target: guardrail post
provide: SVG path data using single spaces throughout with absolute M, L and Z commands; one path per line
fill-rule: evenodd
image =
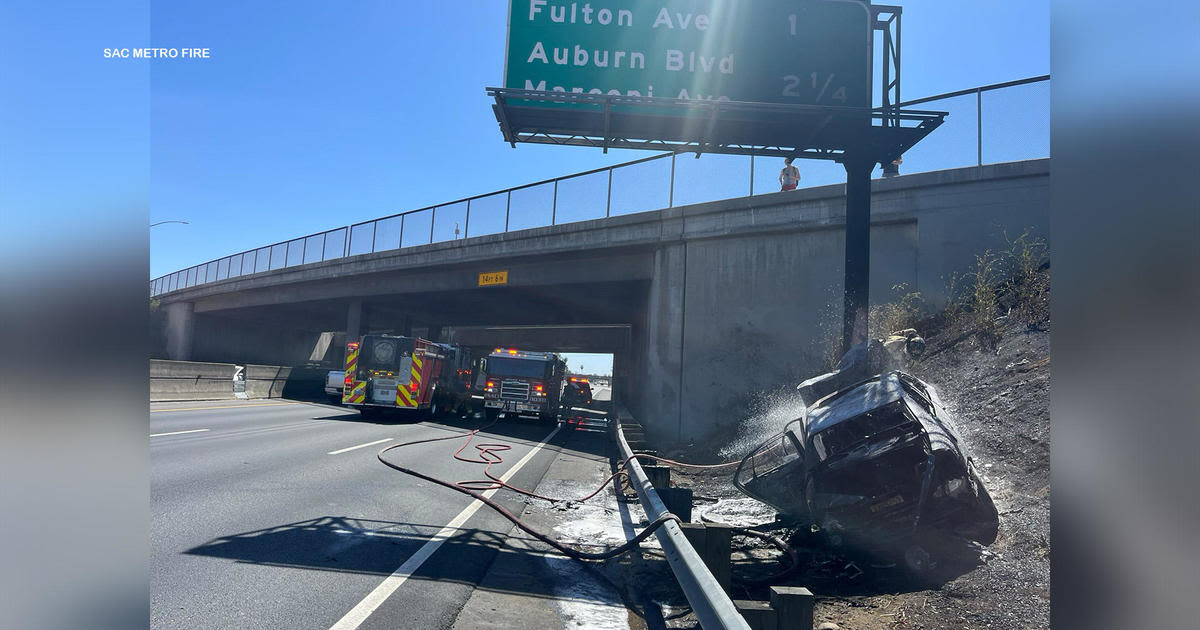
M 510 188 L 507 192 L 506 204 L 505 233 L 507 233 L 509 229 L 509 224 L 511 205 L 511 197 L 512 191 Z
M 551 224 L 552 226 L 556 224 L 556 209 L 557 201 L 558 179 L 554 180 L 554 184 L 552 202 L 552 219 Z
M 328 231 L 322 234 L 323 238 L 321 252 L 321 261 L 325 261 L 325 253 L 327 245 L 327 241 Z
M 722 588 L 727 592 L 731 589 L 732 584 L 731 563 L 731 546 L 732 526 L 708 523 L 681 523 L 680 527 L 683 532 Z
M 625 434 L 628 441 L 633 442 L 644 442 L 644 430 L 641 425 L 633 424 L 623 424 L 619 426 Z
M 436 222 L 436 212 L 437 208 L 436 206 L 431 209 L 431 219 L 430 236 L 429 243 L 433 242 L 435 224 Z
M 670 487 L 670 469 L 668 466 L 656 465 L 643 465 L 643 469 L 646 473 L 651 483 L 660 494 L 664 490 Z
M 651 483 L 659 494 L 667 510 L 679 517 L 685 523 L 692 521 L 692 510 L 693 490 L 685 488 L 674 488 L 670 486 L 670 476 L 671 470 L 669 466 L 655 465 L 643 465 L 643 469 Z
M 659 491 L 661 497 L 668 510 L 680 518 L 682 522 L 687 523 L 692 521 L 693 494 L 693 490 L 689 488 L 675 488 L 665 488 Z
M 752 630 L 777 630 L 778 626 L 777 614 L 768 602 L 756 600 L 732 600 L 737 610 L 747 622 Z
M 470 208 L 471 199 L 468 199 L 466 209 L 464 222 L 463 239 L 467 239 L 469 235 L 469 230 Z
M 705 549 L 703 553 L 707 564 L 717 580 L 727 592 L 732 588 L 731 560 L 731 542 L 733 526 L 709 523 L 705 525 Z
M 771 586 L 770 591 L 770 604 L 776 613 L 778 621 L 778 630 L 813 630 L 813 595 L 807 588 L 797 587 Z

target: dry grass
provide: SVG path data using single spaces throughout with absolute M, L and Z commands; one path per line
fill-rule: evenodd
M 989 249 L 977 255 L 971 268 L 951 275 L 946 281 L 947 303 L 935 312 L 918 291 L 911 291 L 906 282 L 892 286 L 893 298 L 890 302 L 871 306 L 868 315 L 868 325 L 871 336 L 880 337 L 893 331 L 914 328 L 924 335 L 937 329 L 950 331 L 955 343 L 972 338 L 980 348 L 994 350 L 1001 339 L 1002 332 L 1011 321 L 1022 322 L 1029 330 L 1046 330 L 1049 324 L 1049 253 L 1046 241 L 1027 230 L 1014 239 L 1004 234 L 1004 247 L 996 250 Z M 833 370 L 842 358 L 840 320 L 822 331 L 822 347 L 826 349 L 820 360 L 826 370 Z
M 1014 239 L 1004 234 L 1005 248 L 1000 250 L 987 250 L 977 255 L 974 267 L 965 273 L 953 275 L 948 283 L 948 304 L 937 317 L 940 323 L 951 329 L 962 330 L 965 337 L 973 337 L 981 348 L 994 349 L 1000 340 L 1001 332 L 1009 321 L 1019 321 L 1030 329 L 1045 330 L 1049 323 L 1049 264 L 1048 247 L 1044 239 L 1034 236 L 1027 230 Z
M 907 282 L 891 286 L 892 292 L 899 297 L 892 302 L 871 307 L 868 318 L 868 329 L 881 335 L 896 331 L 915 327 L 920 320 L 927 314 L 928 308 L 920 293 L 910 291 Z

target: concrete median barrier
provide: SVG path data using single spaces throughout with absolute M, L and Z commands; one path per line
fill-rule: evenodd
M 154 359 L 150 361 L 150 400 L 154 402 L 163 401 L 206 400 L 235 400 L 234 378 L 239 366 L 232 364 L 162 360 Z M 245 365 L 245 398 L 255 399 L 276 398 L 320 398 L 324 396 L 324 381 L 328 370 L 323 368 L 258 365 Z
M 234 398 L 232 383 L 237 366 L 231 364 L 176 361 L 151 359 L 150 364 L 150 401 L 198 400 L 225 400 Z
M 291 372 L 291 367 L 260 365 L 251 364 L 246 366 L 246 393 L 248 398 L 277 398 L 283 396 L 284 386 Z

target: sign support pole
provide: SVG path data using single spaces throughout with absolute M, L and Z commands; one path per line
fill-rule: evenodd
M 843 164 L 847 174 L 844 283 L 844 305 L 842 349 L 844 353 L 857 344 L 866 341 L 868 337 L 869 278 L 870 256 L 871 173 L 876 162 L 857 151 L 845 157 Z

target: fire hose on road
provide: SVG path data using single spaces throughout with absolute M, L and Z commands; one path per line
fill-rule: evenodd
M 568 546 L 528 526 L 516 515 L 481 492 L 503 488 L 527 496 L 553 502 L 568 500 L 544 496 L 509 484 L 491 472 L 492 465 L 503 463 L 502 453 L 512 449 L 511 445 L 500 443 L 483 443 L 474 445 L 479 457 L 472 458 L 462 455 L 477 434 L 495 423 L 489 423 L 466 433 L 395 444 L 380 451 L 377 456 L 381 463 L 402 473 L 442 486 L 473 498 L 490 507 L 523 531 L 567 557 L 582 561 L 606 561 L 638 547 L 640 543 L 651 535 L 657 535 L 667 560 L 698 620 L 703 628 L 735 628 L 748 630 L 749 626 L 684 536 L 679 526 L 680 518 L 666 509 L 637 460 L 643 459 L 696 468 L 722 468 L 737 464 L 693 465 L 645 454 L 633 454 L 619 428 L 616 439 L 622 456 L 616 472 L 603 481 L 597 489 L 576 501 L 585 501 L 599 494 L 609 483 L 623 479 L 635 488 L 647 515 L 654 517 L 645 528 L 626 543 L 601 552 L 588 552 Z M 408 446 L 452 439 L 465 439 L 452 456 L 459 461 L 484 465 L 485 479 L 452 482 L 438 478 L 388 460 L 384 455 Z
M 523 531 L 568 557 L 583 561 L 592 560 L 609 560 L 635 548 L 666 522 L 679 520 L 677 516 L 668 512 L 659 516 L 636 536 L 620 546 L 601 552 L 588 552 L 567 546 L 525 524 L 519 517 L 492 499 L 483 495 L 481 491 L 503 488 L 528 496 L 552 502 L 569 500 L 544 496 L 509 484 L 490 472 L 491 465 L 504 463 L 500 453 L 512 449 L 511 445 L 499 443 L 486 443 L 475 445 L 479 455 L 479 459 L 471 459 L 462 455 L 477 433 L 495 423 L 490 423 L 467 433 L 407 442 L 390 446 L 380 451 L 377 457 L 385 465 L 400 472 L 440 485 L 478 500 L 503 516 Z M 470 463 L 484 464 L 487 479 L 452 482 L 432 476 L 385 459 L 388 452 L 417 444 L 465 438 L 464 443 L 452 456 L 457 460 Z M 576 501 L 586 501 L 601 492 L 610 482 L 626 474 L 622 469 L 608 478 L 594 491 Z M 621 467 L 629 465 L 627 460 Z

